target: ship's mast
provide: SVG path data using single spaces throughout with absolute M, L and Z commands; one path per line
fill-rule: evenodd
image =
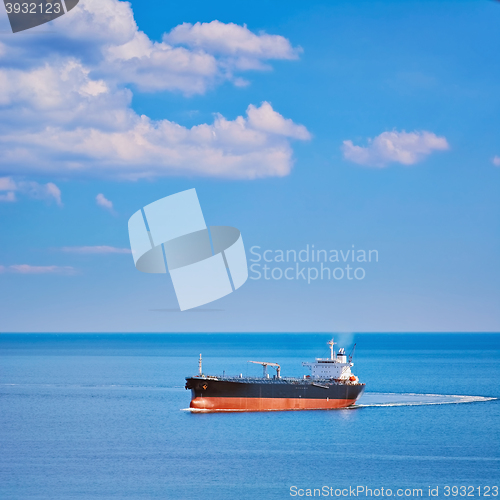
M 331 353 L 331 360 L 334 360 L 334 347 L 333 347 L 336 343 L 335 344 L 333 337 L 327 344 L 329 345 Z
M 199 370 L 199 374 L 201 377 L 202 373 L 202 355 L 200 352 L 198 364 Z

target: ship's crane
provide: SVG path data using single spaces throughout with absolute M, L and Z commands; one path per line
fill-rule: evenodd
M 280 365 L 276 363 L 269 362 L 251 361 L 247 361 L 255 364 L 259 364 L 263 366 L 263 377 L 267 379 L 267 367 L 270 366 L 275 368 L 277 373 L 277 375 L 276 375 L 279 380 L 280 376 Z
M 353 356 L 355 351 L 356 345 L 356 343 L 355 343 L 349 356 L 349 359 L 348 360 L 350 364 L 352 361 Z

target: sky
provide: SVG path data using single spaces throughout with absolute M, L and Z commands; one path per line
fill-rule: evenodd
M 0 9 L 0 332 L 487 332 L 500 330 L 500 88 L 500 1 L 468 1 L 240 2 L 83 0 L 70 12 L 50 23 L 12 35 L 3 4 Z M 249 280 L 240 288 L 222 299 L 181 313 L 169 274 L 144 274 L 135 269 L 126 226 L 131 215 L 154 200 L 195 187 L 207 225 L 232 225 L 241 231 L 249 267 Z M 321 263 L 311 262 L 313 247 L 339 259 L 322 263 L 338 278 L 319 277 Z M 309 248 L 309 262 L 279 262 L 279 250 L 304 256 Z M 372 262 L 363 262 L 362 255 L 371 251 Z

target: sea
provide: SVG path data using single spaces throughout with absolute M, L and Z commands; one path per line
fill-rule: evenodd
M 308 372 L 301 362 L 329 356 L 327 342 L 333 334 L 0 334 L 0 500 L 57 499 L 116 499 L 231 500 L 248 499 L 413 497 L 497 497 L 500 475 L 500 334 L 335 334 L 335 341 L 353 355 L 353 371 L 366 385 L 366 391 L 353 409 L 300 411 L 196 413 L 189 411 L 190 391 L 184 389 L 186 376 L 196 375 L 201 352 L 204 374 L 261 376 L 263 367 L 247 362 L 251 360 L 279 362 L 283 376 L 302 376 Z

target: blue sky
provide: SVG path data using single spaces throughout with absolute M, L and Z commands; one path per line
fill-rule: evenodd
M 500 172 L 499 3 L 491 1 L 259 2 L 243 5 L 233 2 L 118 2 L 114 0 L 83 0 L 71 13 L 29 33 L 9 34 L 5 12 L 0 9 L 0 331 L 155 331 L 499 331 Z M 128 252 L 127 220 L 136 210 L 162 197 L 195 187 L 208 225 L 233 225 L 241 231 L 249 260 L 251 247 L 300 251 L 308 246 L 326 250 L 377 249 L 380 260 L 364 265 L 364 280 L 250 280 L 235 293 L 198 309 L 180 313 L 169 276 L 138 273 Z

